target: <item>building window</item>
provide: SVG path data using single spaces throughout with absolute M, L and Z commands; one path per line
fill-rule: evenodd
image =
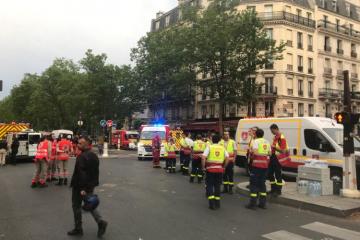
M 304 95 L 303 88 L 304 88 L 303 84 L 303 80 L 298 80 L 298 95 L 302 97 Z
M 308 72 L 309 74 L 313 74 L 313 59 L 312 58 L 308 58 Z
M 323 16 L 324 26 L 326 29 L 328 21 L 328 16 L 325 15 Z
M 287 81 L 287 91 L 288 95 L 293 95 L 293 80 L 292 78 L 288 78 Z
M 336 19 L 336 29 L 339 33 L 340 25 L 340 20 L 338 19 Z
M 265 78 L 265 92 L 266 94 L 273 93 L 274 93 L 274 89 L 273 89 L 274 87 L 273 82 L 273 78 L 271 77 L 267 77 L 269 78 Z
M 291 6 L 287 5 L 285 7 L 285 12 L 290 13 L 291 13 Z
M 160 21 L 156 21 L 155 24 L 155 30 L 159 30 L 160 26 Z
M 337 40 L 337 53 L 341 55 L 343 54 L 342 43 L 342 41 L 341 40 Z
M 273 29 L 272 28 L 268 28 L 267 30 L 266 28 L 266 33 L 268 38 L 272 40 L 273 38 Z
M 313 51 L 313 36 L 312 35 L 308 35 L 308 51 Z
M 332 118 L 331 109 L 331 108 L 330 104 L 326 104 L 325 107 L 325 117 Z
M 206 119 L 207 117 L 207 107 L 208 106 L 204 105 L 201 107 L 202 119 Z
M 338 70 L 341 71 L 343 70 L 343 62 L 342 61 L 338 61 Z
M 352 42 L 351 47 L 351 57 L 356 58 L 357 56 L 356 48 L 356 44 L 353 44 Z
M 265 17 L 271 19 L 273 14 L 273 5 L 265 5 Z
M 325 88 L 327 89 L 331 89 L 331 83 L 328 79 L 326 82 L 325 80 Z
M 206 100 L 207 96 L 207 87 L 202 87 L 202 100 Z
M 165 21 L 165 25 L 166 27 L 170 25 L 170 15 L 168 15 L 167 17 L 166 15 Z
M 299 32 L 297 34 L 297 42 L 298 46 L 296 46 L 300 49 L 304 48 L 303 47 L 303 34 Z
M 314 105 L 313 104 L 309 104 L 308 107 L 308 112 L 310 117 L 314 116 Z
M 293 55 L 291 53 L 287 53 L 286 57 L 287 67 L 287 71 L 293 71 Z
M 286 44 L 288 47 L 292 47 L 293 42 L 292 31 L 293 30 L 288 29 L 286 30 L 287 34 L 287 40 Z
M 324 42 L 324 50 L 330 52 L 331 52 L 330 37 L 326 36 L 325 35 Z
M 299 117 L 303 117 L 304 115 L 304 104 L 303 103 L 299 103 L 298 106 L 298 115 Z
M 308 82 L 308 94 L 310 98 L 311 96 L 311 99 L 314 95 L 313 88 L 313 82 L 309 81 L 311 82 Z
M 331 62 L 329 58 L 325 58 L 325 66 L 326 68 L 330 68 L 331 70 Z
M 298 70 L 299 72 L 303 72 L 303 57 L 302 56 L 298 56 L 297 60 L 298 58 Z
M 265 103 L 265 116 L 268 117 L 273 117 L 274 115 L 274 106 L 273 102 L 269 101 L 268 101 L 266 102 Z
M 215 105 L 213 104 L 211 105 L 210 106 L 210 118 L 215 118 Z
M 307 17 L 308 21 L 312 19 L 312 13 L 308 12 L 307 13 Z

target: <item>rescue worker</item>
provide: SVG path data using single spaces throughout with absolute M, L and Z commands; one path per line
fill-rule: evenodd
M 168 173 L 175 173 L 176 171 L 176 147 L 175 142 L 173 138 L 169 138 L 168 142 L 165 145 L 165 154 L 167 170 Z
M 229 154 L 228 163 L 223 176 L 223 187 L 224 185 L 223 193 L 226 193 L 233 194 L 234 178 L 234 168 L 235 158 L 237 154 L 236 151 L 236 144 L 234 140 L 230 138 L 229 132 L 224 132 L 224 134 L 223 139 L 218 143 L 223 146 L 225 146 L 224 147 L 228 153 Z
M 272 148 L 272 152 L 270 160 L 269 173 L 268 171 L 271 188 L 270 194 L 276 197 L 276 196 L 281 195 L 282 189 L 284 182 L 282 178 L 282 166 L 286 165 L 290 160 L 290 154 L 287 142 L 285 136 L 280 132 L 279 128 L 275 123 L 270 126 L 271 131 L 274 136 L 271 148 Z
M 34 175 L 32 179 L 31 187 L 34 188 L 38 186 L 42 188 L 47 186 L 46 181 L 47 165 L 47 161 L 50 159 L 51 145 L 47 139 L 46 137 L 41 137 L 39 145 L 38 143 L 36 154 L 34 160 L 35 165 L 36 169 Z
M 49 158 L 47 173 L 47 182 L 55 181 L 56 179 L 56 173 L 57 169 L 56 162 L 56 155 L 57 141 L 55 137 L 56 136 L 49 136 L 49 142 L 51 145 L 50 160 Z
M 192 162 L 192 168 L 190 178 L 190 183 L 193 183 L 196 176 L 198 179 L 198 183 L 201 183 L 203 178 L 203 173 L 201 163 L 201 157 L 203 153 L 206 148 L 206 143 L 202 141 L 202 137 L 201 135 L 197 135 L 196 140 L 193 145 Z
M 190 134 L 188 134 L 188 137 L 184 132 L 180 141 L 180 147 L 181 145 L 180 154 L 180 165 L 181 171 L 183 175 L 188 175 L 189 173 L 189 168 L 191 157 L 192 150 L 191 148 L 193 144 L 193 142 L 190 137 Z
M 248 132 L 250 139 L 248 145 L 248 147 L 246 155 L 247 160 L 246 164 L 247 164 L 248 173 L 250 174 L 251 170 L 252 160 L 252 154 L 251 150 L 252 148 L 253 142 L 256 138 L 256 130 L 259 128 L 257 127 L 251 127 Z M 249 190 L 250 187 L 250 184 L 246 186 Z
M 269 142 L 263 138 L 264 132 L 261 128 L 256 131 L 256 138 L 253 142 L 252 148 L 251 150 L 253 154 L 252 157 L 252 163 L 250 177 L 250 202 L 246 207 L 250 209 L 255 210 L 257 206 L 257 200 L 259 199 L 258 207 L 266 210 L 266 184 L 265 186 L 266 179 L 266 175 L 269 164 L 271 151 L 271 147 Z
M 226 168 L 227 164 L 227 160 L 229 156 L 226 150 L 223 146 L 218 144 L 221 138 L 217 135 L 213 135 L 212 140 L 213 144 L 206 148 L 202 156 L 202 166 L 203 170 L 206 170 L 206 194 L 208 197 L 209 203 L 209 207 L 212 211 L 220 208 L 220 196 L 222 179 L 222 175 L 224 171 L 224 167 Z
M 161 168 L 160 163 L 160 159 L 161 143 L 161 139 L 159 135 L 157 134 L 153 136 L 152 142 L 152 146 L 153 164 L 153 168 Z
M 69 158 L 70 160 L 70 156 L 72 145 L 72 143 L 67 139 L 65 135 L 61 135 L 61 139 L 57 144 L 56 152 L 57 150 L 58 175 L 59 177 L 57 185 L 59 186 L 64 185 L 62 184 L 67 185 L 68 181 L 67 176 L 68 178 L 68 174 L 67 167 Z

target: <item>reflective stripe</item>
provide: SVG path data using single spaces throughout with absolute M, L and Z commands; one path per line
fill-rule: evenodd
M 261 192 L 260 193 L 259 192 L 260 196 L 267 196 L 267 195 L 266 191 L 265 193 Z
M 215 200 L 220 200 L 222 198 L 218 197 L 215 197 Z
M 283 181 L 281 182 L 276 182 L 276 185 L 280 186 L 284 186 L 285 184 L 285 182 Z
M 198 175 L 198 177 L 204 177 L 202 175 Z
M 272 185 L 276 184 L 276 181 L 270 181 L 271 186 Z
M 196 175 L 195 174 L 191 174 L 191 177 L 196 177 Z
M 257 197 L 257 194 L 256 193 L 252 193 L 251 192 L 250 197 Z
M 210 200 L 215 199 L 215 196 L 209 196 L 208 199 Z
M 228 185 L 230 183 L 228 182 L 223 182 L 224 185 Z
M 262 164 L 266 164 L 269 162 L 266 160 L 253 160 L 253 164 L 254 162 L 255 164 L 258 163 Z
M 229 185 L 234 185 L 234 182 L 229 182 Z
M 206 167 L 208 169 L 220 169 L 224 168 L 220 165 L 214 165 Z

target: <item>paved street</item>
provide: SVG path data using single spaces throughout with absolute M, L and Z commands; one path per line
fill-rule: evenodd
M 162 170 L 151 168 L 151 162 L 138 162 L 135 152 L 121 151 L 116 157 L 101 160 L 100 186 L 96 189 L 101 199 L 100 210 L 105 219 L 109 221 L 109 227 L 104 239 L 148 240 L 171 239 L 217 240 L 222 239 L 230 240 L 249 239 L 290 239 L 294 240 L 301 239 L 360 239 L 360 222 L 358 218 L 350 219 L 341 219 L 313 213 L 273 204 L 269 205 L 269 209 L 253 211 L 243 208 L 249 199 L 241 195 L 224 196 L 222 202 L 222 209 L 218 211 L 210 211 L 207 207 L 207 201 L 204 195 L 203 185 L 196 184 L 190 185 L 187 178 L 180 175 L 168 175 Z M 67 236 L 66 232 L 73 227 L 73 222 L 71 206 L 71 193 L 69 188 L 52 185 L 45 189 L 30 189 L 30 182 L 33 171 L 33 165 L 24 163 L 0 169 L 0 240 L 74 239 Z M 96 239 L 97 226 L 91 217 L 85 213 L 83 217 L 85 234 L 82 239 Z M 238 181 L 247 179 L 237 174 Z M 75 160 L 71 160 L 70 168 L 71 172 Z

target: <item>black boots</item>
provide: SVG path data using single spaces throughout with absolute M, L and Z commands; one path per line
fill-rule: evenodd
M 64 185 L 66 185 L 68 184 L 68 179 L 66 178 L 64 178 L 64 183 L 63 181 Z
M 248 203 L 245 207 L 252 210 L 256 210 L 256 207 L 257 197 L 251 197 L 250 200 L 249 205 Z
M 229 192 L 228 185 L 224 185 L 224 187 L 222 193 L 228 193 Z
M 198 177 L 198 184 L 201 184 L 202 182 L 202 177 Z
M 196 177 L 191 176 L 189 181 L 190 183 L 194 183 L 194 178 Z
M 60 178 L 59 179 L 59 180 L 57 184 L 55 185 L 59 186 L 62 186 L 63 184 L 64 179 Z
M 76 228 L 72 230 L 67 233 L 69 236 L 82 236 L 83 234 L 83 230 L 82 229 L 78 229 Z
M 230 184 L 228 193 L 232 195 L 233 193 L 233 186 L 231 185 Z
M 209 209 L 213 210 L 217 209 L 215 207 L 215 200 L 214 199 L 210 199 L 209 202 Z
M 220 209 L 220 200 L 214 200 L 214 203 L 215 209 Z
M 108 223 L 105 221 L 101 220 L 98 224 L 98 231 L 97 236 L 100 238 L 105 234 Z
M 32 188 L 36 188 L 38 184 L 36 182 L 32 182 L 31 187 Z

